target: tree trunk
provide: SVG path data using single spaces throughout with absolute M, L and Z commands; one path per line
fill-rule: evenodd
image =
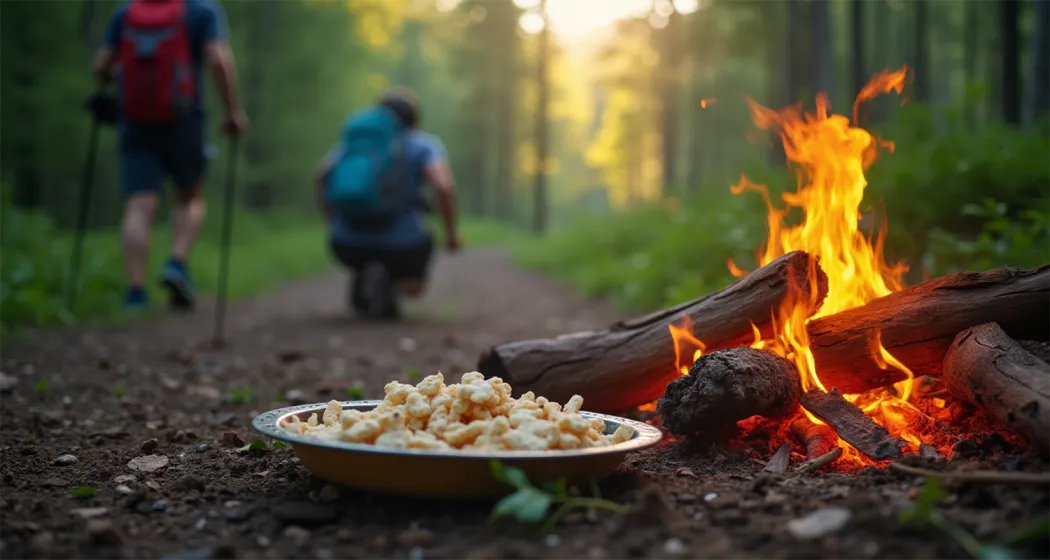
M 1001 95 L 1000 104 L 1002 117 L 1009 125 L 1021 125 L 1022 106 L 1020 68 L 1020 53 L 1021 49 L 1019 28 L 1020 0 L 999 0 L 1000 9 L 1002 41 L 1000 62 L 1002 75 Z
M 661 186 L 664 196 L 669 195 L 676 185 L 677 177 L 678 123 L 679 119 L 678 108 L 678 79 L 681 51 L 679 39 L 680 16 L 674 11 L 670 17 L 667 25 L 662 31 L 658 31 L 660 64 L 656 70 L 658 77 L 660 105 L 661 169 Z
M 547 221 L 547 206 L 546 165 L 548 153 L 548 107 L 549 85 L 548 81 L 549 47 L 549 22 L 547 22 L 538 37 L 537 72 L 537 82 L 538 98 L 537 105 L 536 138 L 537 163 L 534 188 L 533 229 L 536 234 L 541 235 L 545 232 Z M 546 0 L 541 0 L 539 8 L 542 15 L 547 21 Z
M 830 101 L 833 97 L 834 83 L 834 70 L 829 15 L 829 2 L 819 0 L 810 4 L 810 14 L 812 27 L 811 36 L 812 43 L 811 54 L 813 88 L 816 93 L 824 93 Z
M 851 95 L 856 96 L 864 87 L 868 78 L 866 69 L 864 21 L 864 0 L 852 0 L 850 5 L 851 27 Z
M 986 323 L 962 331 L 955 338 L 944 359 L 944 376 L 949 390 L 958 398 L 984 410 L 1005 426 L 1036 446 L 1044 456 L 1050 455 L 1050 364 L 1025 350 L 995 323 Z
M 1034 25 L 1030 55 L 1031 68 L 1028 84 L 1028 92 L 1029 122 L 1036 123 L 1050 112 L 1050 0 L 1036 0 L 1034 8 Z
M 980 18 L 978 2 L 963 2 L 964 16 L 963 59 L 964 68 L 965 86 L 964 90 L 974 86 L 979 79 L 978 73 L 980 52 Z M 970 128 L 977 128 L 979 107 L 976 101 L 967 99 L 964 108 L 965 117 Z
M 916 100 L 920 102 L 926 102 L 930 100 L 929 83 L 929 75 L 930 71 L 929 58 L 927 12 L 928 8 L 926 0 L 916 0 L 911 3 L 914 7 L 913 34 L 913 46 L 914 88 Z

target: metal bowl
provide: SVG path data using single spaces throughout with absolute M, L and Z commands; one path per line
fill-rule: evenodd
M 334 484 L 377 493 L 417 497 L 474 499 L 497 498 L 514 490 L 491 476 L 489 462 L 492 458 L 522 469 L 534 484 L 565 479 L 572 484 L 603 478 L 612 473 L 628 453 L 652 446 L 662 439 L 662 431 L 647 424 L 623 418 L 582 411 L 583 417 L 600 419 L 605 422 L 606 434 L 612 434 L 621 424 L 634 428 L 634 436 L 629 440 L 615 445 L 575 450 L 521 451 L 428 450 L 395 448 L 320 439 L 290 432 L 284 428 L 294 416 L 305 422 L 313 412 L 322 415 L 328 403 L 317 403 L 276 409 L 259 415 L 252 421 L 253 428 L 264 436 L 290 444 L 300 459 L 303 466 L 319 478 Z M 382 400 L 341 402 L 343 409 L 372 410 Z

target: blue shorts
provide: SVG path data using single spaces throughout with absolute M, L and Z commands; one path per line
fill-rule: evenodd
M 119 130 L 119 143 L 121 188 L 124 196 L 158 192 L 166 177 L 170 177 L 178 189 L 191 189 L 201 185 L 207 164 L 205 151 L 204 118 L 195 117 L 173 125 L 144 125 L 121 123 Z

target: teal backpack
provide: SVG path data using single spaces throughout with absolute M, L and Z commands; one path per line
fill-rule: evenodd
M 328 202 L 337 214 L 353 227 L 365 229 L 385 228 L 405 213 L 407 208 L 407 195 L 404 135 L 406 128 L 393 112 L 381 105 L 357 112 L 349 118 L 342 133 L 342 155 L 328 175 L 326 193 Z

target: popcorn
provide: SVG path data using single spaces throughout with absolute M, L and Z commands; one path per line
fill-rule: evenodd
M 577 449 L 612 445 L 626 441 L 634 436 L 634 429 L 621 425 L 614 434 L 605 435 L 606 425 L 601 419 L 589 419 L 580 414 L 584 398 L 573 395 L 564 406 L 529 391 L 517 399 L 511 398 L 512 387 L 497 376 L 487 379 L 479 372 L 464 373 L 459 383 L 447 385 L 441 372 L 425 378 L 415 386 L 393 380 L 384 387 L 385 399 L 371 411 L 344 410 L 338 401 L 330 401 L 319 419 L 315 412 L 304 422 L 296 417 L 285 428 L 291 432 L 326 439 L 406 449 L 527 450 Z

